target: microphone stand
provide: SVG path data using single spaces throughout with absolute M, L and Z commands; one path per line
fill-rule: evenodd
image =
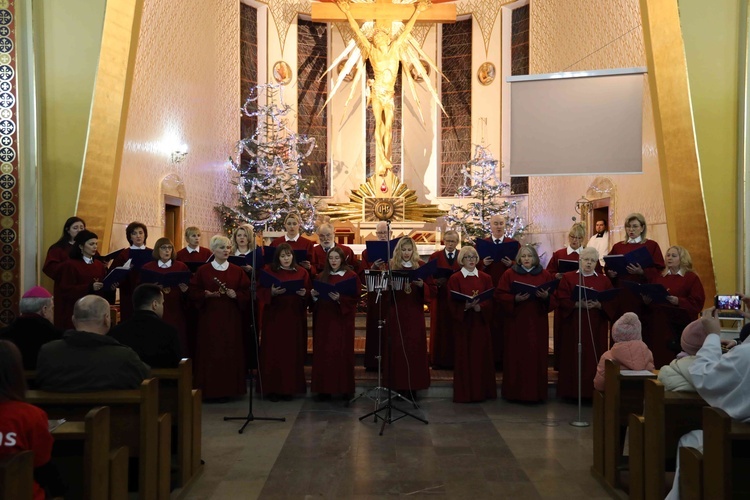
M 256 417 L 253 413 L 253 398 L 254 382 L 253 369 L 247 369 L 247 378 L 249 382 L 248 412 L 246 416 L 242 417 L 223 417 L 223 421 L 230 421 L 239 420 L 245 422 L 237 433 L 242 434 L 246 426 L 251 422 L 256 420 L 285 422 L 285 417 Z M 253 341 L 255 344 L 255 354 L 259 373 L 260 367 L 258 337 L 258 331 L 255 312 L 255 302 L 257 297 L 256 262 L 257 253 L 253 249 L 252 257 L 251 288 L 250 286 L 251 296 L 251 316 Z M 257 241 L 255 247 L 257 248 Z
M 576 427 L 588 427 L 590 424 L 582 419 L 582 336 L 582 297 L 584 283 L 579 254 L 578 285 L 579 283 L 578 296 L 578 337 L 577 352 L 578 374 L 578 410 L 577 419 L 571 422 L 570 425 Z
M 390 424 L 407 416 L 428 424 L 427 420 L 408 412 L 393 405 L 393 396 L 394 392 L 392 389 L 394 364 L 393 359 L 393 352 L 392 331 L 389 324 L 385 323 L 388 325 L 386 335 L 388 346 L 389 363 L 388 368 L 388 397 L 385 404 L 379 407 L 376 405 L 376 409 L 360 417 L 359 420 L 361 421 L 370 416 L 374 416 L 374 423 L 379 418 L 383 421 L 380 429 L 379 436 L 383 435 L 386 424 Z M 391 289 L 393 302 L 392 307 L 396 307 L 396 292 L 393 286 L 393 279 L 392 270 L 390 264 L 392 257 L 390 247 L 391 233 L 390 220 L 386 220 L 388 231 L 388 264 L 386 267 L 385 284 L 381 279 L 381 285 L 391 283 Z M 392 411 L 395 410 L 401 412 L 401 415 L 394 418 Z M 418 251 L 415 245 L 414 252 Z

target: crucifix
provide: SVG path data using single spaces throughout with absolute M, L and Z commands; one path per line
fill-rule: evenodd
M 413 63 L 404 56 L 404 49 L 409 41 L 411 31 L 419 17 L 419 22 L 455 22 L 456 18 L 455 4 L 432 5 L 428 0 L 420 0 L 411 4 L 395 4 L 388 0 L 376 0 L 370 3 L 355 3 L 348 0 L 337 0 L 336 5 L 330 2 L 312 4 L 312 20 L 319 22 L 330 22 L 347 21 L 354 32 L 363 59 L 369 60 L 375 77 L 367 82 L 370 92 L 369 100 L 372 106 L 375 122 L 376 162 L 376 177 L 382 178 L 382 182 L 376 191 L 380 196 L 390 196 L 390 186 L 394 185 L 395 176 L 392 172 L 391 151 L 394 108 L 394 90 L 400 62 Z M 367 36 L 359 23 L 368 21 L 374 22 L 374 27 Z M 404 28 L 397 36 L 393 37 L 393 22 L 404 22 Z M 418 73 L 423 71 L 421 63 L 414 66 Z

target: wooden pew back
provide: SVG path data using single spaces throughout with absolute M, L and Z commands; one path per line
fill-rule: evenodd
M 6 458 L 0 459 L 0 500 L 31 500 L 33 497 L 33 486 L 34 482 L 33 477 L 33 451 L 27 450 L 13 455 Z
M 717 408 L 705 407 L 703 412 L 704 447 L 703 454 L 704 459 L 703 466 L 703 497 L 707 499 L 719 499 L 750 498 L 750 482 L 746 480 L 750 467 L 750 424 L 732 420 L 726 412 Z

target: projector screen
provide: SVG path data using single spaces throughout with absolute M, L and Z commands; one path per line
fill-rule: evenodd
M 509 77 L 507 81 L 511 83 L 510 150 L 510 176 L 535 176 L 605 174 L 642 172 L 642 128 L 643 90 L 645 82 L 645 67 L 613 70 Z

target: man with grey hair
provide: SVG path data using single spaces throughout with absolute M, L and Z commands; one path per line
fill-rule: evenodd
M 83 392 L 122 389 L 136 389 L 150 373 L 150 367 L 144 363 L 133 350 L 107 335 L 110 328 L 110 307 L 108 302 L 99 296 L 88 295 L 76 301 L 72 318 L 75 329 L 65 332 L 62 339 L 44 345 L 40 351 L 37 363 L 37 381 L 40 389 L 58 392 Z
M 34 286 L 23 295 L 19 303 L 20 315 L 7 327 L 0 331 L 0 338 L 13 342 L 18 348 L 22 355 L 23 366 L 25 370 L 35 370 L 39 351 L 42 345 L 61 338 L 61 332 L 53 325 L 54 317 L 54 305 L 52 296 L 45 288 L 38 286 Z
M 323 223 L 318 228 L 317 233 L 319 240 L 319 244 L 314 247 L 312 254 L 311 261 L 315 274 L 320 274 L 324 269 L 329 251 L 336 246 L 342 249 L 345 255 L 345 260 L 342 264 L 351 267 L 354 272 L 358 271 L 356 258 L 352 249 L 344 244 L 337 244 L 335 241 L 335 229 L 333 225 L 329 223 Z

